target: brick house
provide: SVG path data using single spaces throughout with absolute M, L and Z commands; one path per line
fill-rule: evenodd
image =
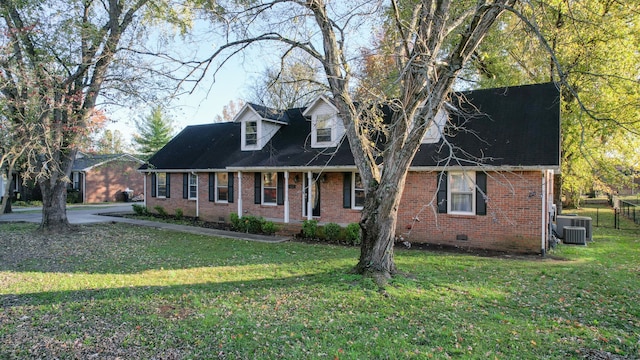
M 413 243 L 427 243 L 518 252 L 544 252 L 548 247 L 553 188 L 553 174 L 560 171 L 560 130 L 559 91 L 553 83 L 457 93 L 447 110 L 440 114 L 428 130 L 407 176 L 398 216 L 398 236 Z M 321 223 L 335 222 L 343 225 L 359 221 L 364 200 L 364 193 L 339 114 L 330 99 L 321 96 L 307 107 L 280 111 L 253 104 L 246 104 L 232 122 L 188 126 L 139 169 L 145 177 L 145 199 L 147 207 L 162 206 L 169 214 L 179 208 L 187 215 L 211 221 L 228 221 L 231 213 L 260 216 L 295 229 L 304 219 L 316 219 Z
M 92 154 L 78 153 L 73 165 L 68 190 L 68 198 L 77 197 L 76 202 L 93 203 L 125 201 L 124 191 L 128 189 L 135 195 L 142 194 L 144 187 L 144 176 L 136 170 L 145 162 L 129 154 Z

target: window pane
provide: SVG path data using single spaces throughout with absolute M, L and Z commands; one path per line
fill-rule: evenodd
M 356 173 L 355 176 L 355 186 L 353 186 L 357 189 L 364 189 L 364 188 L 361 177 L 359 173 Z
M 277 199 L 277 192 L 276 188 L 265 188 L 264 191 L 264 203 L 276 203 Z
M 317 134 L 316 141 L 319 142 L 331 142 L 331 129 L 317 129 Z
M 472 194 L 455 194 L 451 193 L 451 211 L 458 212 L 472 212 Z
M 365 202 L 365 194 L 363 190 L 355 190 L 354 197 L 354 206 L 357 207 L 363 207 Z
M 473 191 L 474 185 L 470 178 L 461 173 L 455 174 L 456 173 L 450 175 L 451 183 L 451 192 L 469 192 Z
M 217 200 L 220 201 L 228 201 L 228 188 L 226 187 L 219 187 L 218 190 L 218 196 Z
M 272 173 L 268 172 L 270 173 L 263 173 L 263 184 L 265 188 L 268 187 L 275 187 L 277 183 L 277 173 Z

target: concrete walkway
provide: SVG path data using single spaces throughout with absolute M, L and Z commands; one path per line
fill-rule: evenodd
M 253 241 L 275 243 L 284 242 L 290 240 L 290 237 L 259 235 L 192 226 L 167 223 L 158 221 L 142 220 L 117 216 L 123 214 L 132 214 L 133 212 L 131 204 L 121 203 L 122 204 L 88 205 L 70 205 L 67 209 L 67 218 L 71 224 L 117 223 L 116 222 L 180 232 Z M 42 219 L 41 207 L 33 208 L 14 208 L 12 213 L 8 214 L 0 214 L 0 223 L 9 222 L 25 222 L 40 223 Z

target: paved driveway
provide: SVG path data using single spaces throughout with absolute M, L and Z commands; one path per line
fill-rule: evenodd
M 106 222 L 113 221 L 113 217 L 96 215 L 98 214 L 114 212 L 115 213 L 132 212 L 132 204 L 126 204 L 95 205 L 73 205 L 67 207 L 67 215 L 68 219 L 71 224 L 84 224 Z M 40 223 L 42 220 L 42 212 L 41 208 L 35 207 L 33 208 L 14 208 L 12 214 L 0 214 L 0 222 L 14 222 L 18 221 Z
M 289 237 L 242 233 L 237 232 L 214 229 L 160 222 L 119 217 L 105 216 L 98 215 L 98 214 L 119 213 L 133 212 L 131 203 L 124 203 L 120 204 L 98 205 L 72 205 L 67 207 L 67 218 L 71 224 L 86 224 L 108 222 L 118 222 L 182 232 L 239 239 L 253 241 L 275 243 L 289 241 Z M 41 208 L 15 208 L 13 213 L 0 215 L 0 223 L 5 222 L 27 222 L 40 223 L 42 219 L 42 212 Z

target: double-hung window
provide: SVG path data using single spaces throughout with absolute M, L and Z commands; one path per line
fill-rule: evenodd
M 197 174 L 190 173 L 189 176 L 189 199 L 195 199 L 197 198 L 198 186 L 198 178 Z
M 364 207 L 365 199 L 365 192 L 363 183 L 361 177 L 359 173 L 355 173 L 353 179 L 354 179 L 353 192 L 353 197 L 354 201 L 353 206 L 354 209 L 361 209 Z
M 449 172 L 449 197 L 448 202 L 449 206 L 448 213 L 459 214 L 475 214 L 475 172 Z
M 334 116 L 329 114 L 325 114 L 321 115 L 318 115 L 316 119 L 316 143 L 328 143 L 332 142 L 332 130 L 334 119 L 333 121 Z
M 225 173 L 216 173 L 216 202 L 227 203 L 229 199 L 229 193 L 228 184 L 229 182 L 228 173 L 224 172 Z
M 167 193 L 167 173 L 157 173 L 156 175 L 157 181 L 156 179 L 157 193 L 157 197 L 166 197 Z
M 263 192 L 262 201 L 263 204 L 273 205 L 277 204 L 277 172 L 266 172 L 262 174 L 262 194 Z
M 257 131 L 258 130 L 256 121 L 249 121 L 245 122 L 245 146 L 253 146 L 257 145 L 257 138 L 258 134 Z

